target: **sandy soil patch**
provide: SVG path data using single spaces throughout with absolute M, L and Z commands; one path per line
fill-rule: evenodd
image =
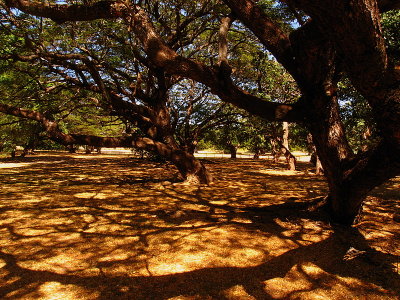
M 307 211 L 304 204 L 326 193 L 324 178 L 313 175 L 310 165 L 302 163 L 296 172 L 284 171 L 284 164 L 274 164 L 267 160 L 248 160 L 211 159 L 206 162 L 217 181 L 211 186 L 189 186 L 178 184 L 175 168 L 170 165 L 114 155 L 94 155 L 45 154 L 13 161 L 0 160 L 0 298 L 5 299 L 397 299 L 400 292 L 400 227 L 399 218 L 400 178 L 395 179 L 374 191 L 367 200 L 363 222 L 349 230 L 331 224 L 321 215 Z

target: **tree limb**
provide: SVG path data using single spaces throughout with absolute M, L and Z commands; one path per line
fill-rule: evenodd
M 243 22 L 259 39 L 285 68 L 292 74 L 296 74 L 296 65 L 293 59 L 293 56 L 291 52 L 291 43 L 286 33 L 270 18 L 263 12 L 262 8 L 257 5 L 253 0 L 224 0 L 224 3 L 229 6 L 234 13 L 236 18 Z
M 27 0 L 5 0 L 5 4 L 9 7 L 13 7 L 32 15 L 49 18 L 58 23 L 62 23 L 68 21 L 89 21 L 99 19 L 113 19 L 121 17 L 126 12 L 126 7 L 122 2 L 116 1 L 101 1 L 86 5 L 51 4 L 43 2 L 39 2 Z
M 304 115 L 302 110 L 299 106 L 269 102 L 245 92 L 239 88 L 228 78 L 221 80 L 218 68 L 209 67 L 203 64 L 183 57 L 179 55 L 165 44 L 156 32 L 148 16 L 139 6 L 135 5 L 128 7 L 118 1 L 102 1 L 90 6 L 76 5 L 53 5 L 21 0 L 7 0 L 6 4 L 10 7 L 14 7 L 33 15 L 50 18 L 58 22 L 71 21 L 87 21 L 104 18 L 123 18 L 131 25 L 133 31 L 142 44 L 149 60 L 155 65 L 171 75 L 177 75 L 193 79 L 209 87 L 213 93 L 219 96 L 223 101 L 231 103 L 252 113 L 267 119 L 272 120 L 301 121 Z M 288 54 L 290 43 L 285 34 L 270 24 L 268 33 L 273 33 L 277 35 L 271 42 L 271 47 L 276 50 L 277 58 L 281 57 L 288 62 L 292 57 Z
M 132 147 L 149 151 L 155 151 L 164 153 L 167 158 L 171 156 L 173 152 L 173 149 L 163 143 L 155 141 L 149 138 L 140 137 L 135 135 L 123 137 L 102 137 L 90 135 L 68 134 L 63 133 L 56 122 L 45 117 L 42 113 L 30 110 L 19 108 L 4 104 L 0 104 L 0 112 L 6 114 L 36 121 L 42 124 L 49 138 L 63 145 L 71 145 L 75 144 L 102 147 Z

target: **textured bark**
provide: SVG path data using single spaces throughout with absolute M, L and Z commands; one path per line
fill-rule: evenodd
M 273 154 L 274 158 L 274 161 L 277 162 L 280 156 L 283 155 L 284 155 L 287 163 L 287 166 L 288 170 L 296 170 L 296 163 L 297 161 L 295 157 L 290 151 L 284 144 L 283 140 L 279 138 L 277 138 L 276 140 L 275 138 L 275 143 L 277 146 L 278 150 Z
M 297 161 L 295 157 L 290 151 L 286 149 L 286 151 L 284 153 L 288 166 L 288 169 L 293 171 L 296 170 L 296 161 Z
M 388 179 L 400 173 L 400 81 L 398 71 L 389 64 L 380 25 L 379 9 L 376 2 L 372 0 L 359 0 L 347 2 L 333 0 L 321 2 L 302 0 L 292 2 L 309 14 L 321 32 L 331 43 L 335 50 L 340 56 L 352 83 L 370 104 L 382 138 L 380 145 L 374 149 L 362 153 L 356 157 L 345 149 L 349 148 L 340 141 L 345 141 L 341 136 L 343 131 L 339 123 L 340 118 L 335 107 L 337 101 L 333 98 L 329 100 L 332 109 L 315 111 L 308 117 L 315 122 L 309 122 L 311 131 L 328 180 L 330 190 L 327 206 L 333 218 L 342 223 L 350 224 L 358 213 L 368 192 Z M 314 92 L 313 100 L 313 104 L 328 102 L 322 100 L 323 94 L 317 97 Z M 325 81 L 324 87 L 330 86 L 335 87 L 334 80 Z M 330 144 L 343 151 L 330 151 Z M 323 125 L 326 117 L 329 124 Z M 388 2 L 384 5 L 388 8 Z
M 315 174 L 318 175 L 323 175 L 324 173 L 323 167 L 321 162 L 318 156 L 319 155 L 316 155 L 315 170 Z
M 289 150 L 289 123 L 287 122 L 282 122 L 283 131 L 282 140 L 282 144 L 285 148 Z
M 219 40 L 218 59 L 218 63 L 220 66 L 224 63 L 228 65 L 228 41 L 227 37 L 228 31 L 231 25 L 233 20 L 230 16 L 222 18 L 219 33 Z
M 389 179 L 399 174 L 400 163 L 399 152 L 394 148 L 388 145 L 384 142 L 382 142 L 373 149 L 365 153 L 361 153 L 359 157 L 348 163 L 346 170 L 340 184 L 330 188 L 330 192 L 327 205 L 331 212 L 334 219 L 342 223 L 350 224 L 361 210 L 364 199 L 371 190 L 382 184 Z
M 157 153 L 162 154 L 162 156 L 173 162 L 180 172 L 185 181 L 195 184 L 195 183 L 208 184 L 212 182 L 213 178 L 204 165 L 199 160 L 194 157 L 194 148 L 190 149 L 185 149 L 184 147 L 180 147 L 174 138 L 170 115 L 169 111 L 166 105 L 167 100 L 161 98 L 157 104 L 153 107 L 152 122 L 155 126 L 156 130 L 153 133 L 153 138 L 162 142 L 173 150 L 170 152 L 157 151 Z
M 183 151 L 175 151 L 171 156 L 171 160 L 177 167 L 187 183 L 196 184 L 198 183 L 203 184 L 209 184 L 213 182 L 213 177 L 202 163 L 191 154 L 187 152 Z
M 305 1 L 295 1 L 298 6 L 310 14 L 324 35 L 331 40 L 336 50 L 340 55 L 350 79 L 359 92 L 366 98 L 372 109 L 379 128 L 384 139 L 400 150 L 400 135 L 399 131 L 400 115 L 400 75 L 395 66 L 389 64 L 384 41 L 380 24 L 380 15 L 377 3 L 372 0 L 359 0 L 348 3 L 335 0 L 321 2 Z
M 286 33 L 270 18 L 267 15 L 254 1 L 250 0 L 223 0 L 232 10 L 237 18 L 241 20 L 246 26 L 248 26 L 259 39 L 288 71 L 293 75 L 296 71 L 296 67 L 291 49 L 291 43 Z
M 317 151 L 315 146 L 312 140 L 312 136 L 310 133 L 307 135 L 308 151 L 310 155 L 310 162 L 315 168 L 315 174 L 318 175 L 323 175 L 324 173 L 322 164 L 317 154 Z

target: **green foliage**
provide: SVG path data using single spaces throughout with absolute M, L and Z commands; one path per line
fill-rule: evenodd
M 256 3 L 262 7 L 269 17 L 275 22 L 281 26 L 281 28 L 288 32 L 292 31 L 296 27 L 298 26 L 297 22 L 303 22 L 306 18 L 304 14 L 293 9 L 285 3 L 280 1 L 265 0 L 261 0 Z
M 267 122 L 258 118 L 248 116 L 230 106 L 220 109 L 224 105 L 204 87 L 200 85 L 193 86 L 180 78 L 166 76 L 165 87 L 158 81 L 158 71 L 146 64 L 146 55 L 130 29 L 123 21 L 98 20 L 89 22 L 67 22 L 58 26 L 50 20 L 18 13 L 14 15 L 15 23 L 4 22 L 0 37 L 3 46 L 0 50 L 0 55 L 14 54 L 25 55 L 35 53 L 34 49 L 44 49 L 47 53 L 70 54 L 81 54 L 93 61 L 99 62 L 98 71 L 105 84 L 126 101 L 147 105 L 144 100 L 133 95 L 137 87 L 151 96 L 157 95 L 162 88 L 168 90 L 170 110 L 176 138 L 184 144 L 191 139 L 200 140 L 199 147 L 226 149 L 230 145 L 241 146 L 254 151 L 260 148 L 269 149 L 267 136 L 279 133 L 280 124 Z M 106 136 L 122 135 L 127 119 L 109 116 L 112 112 L 103 95 L 93 90 L 83 88 L 77 84 L 70 84 L 61 76 L 62 72 L 84 84 L 97 84 L 87 71 L 79 72 L 83 66 L 81 61 L 73 59 L 55 64 L 43 58 L 32 63 L 4 60 L 0 61 L 0 102 L 36 110 L 57 121 L 65 132 Z M 180 54 L 214 66 L 218 61 L 218 33 L 221 17 L 229 15 L 230 11 L 219 1 L 188 1 L 180 0 L 162 1 L 148 0 L 141 3 L 149 14 L 157 30 L 169 46 Z M 284 103 L 294 103 L 300 94 L 294 80 L 255 37 L 252 33 L 236 20 L 228 34 L 229 47 L 228 60 L 233 70 L 232 78 L 235 83 L 248 91 L 269 101 Z M 366 102 L 355 93 L 348 83 L 343 83 L 341 91 L 342 112 L 349 132 L 349 138 L 354 148 L 362 148 L 365 141 L 360 137 L 369 128 L 374 128 Z M 271 19 L 280 24 L 289 33 L 300 23 L 305 20 L 305 16 L 283 3 L 269 0 L 263 0 L 257 2 Z M 390 52 L 396 52 L 399 48 L 399 12 L 391 12 L 383 15 L 383 25 Z M 290 145 L 292 149 L 306 149 L 306 131 L 300 125 L 291 125 Z M 20 138 L 35 130 L 24 120 L 16 130 L 16 123 L 4 131 L 3 138 L 7 135 L 12 144 L 20 144 L 24 141 L 13 141 L 15 135 Z M 195 131 L 201 127 L 205 128 L 195 136 Z M 135 123 L 127 124 L 135 129 Z
M 96 94 L 83 89 L 68 86 L 65 81 L 48 67 L 45 61 L 25 62 L 10 59 L 0 61 L 0 101 L 5 104 L 37 111 L 43 113 L 47 118 L 57 120 L 64 132 L 108 136 L 120 135 L 124 127 L 115 117 L 110 117 L 108 112 L 92 103 Z M 107 42 L 107 38 L 100 32 L 111 33 L 117 26 L 110 26 L 109 22 L 100 21 L 80 26 L 70 23 L 59 26 L 54 26 L 53 22 L 48 20 L 35 18 L 21 14 L 14 17 L 18 19 L 19 26 L 15 27 L 11 24 L 2 24 L 7 30 L 0 31 L 0 40 L 4 46 L 0 51 L 0 55 L 31 55 L 30 47 L 43 47 L 61 53 L 77 53 L 77 48 L 81 51 L 93 51 L 98 55 L 107 55 L 107 50 L 112 54 L 112 49 L 98 51 L 97 45 L 102 42 L 105 47 L 110 46 Z M 25 146 L 33 139 L 43 140 L 42 126 L 32 121 L 19 120 L 9 117 L 2 117 L 2 125 L 1 141 L 6 149 L 12 149 L 16 146 Z M 48 142 L 38 144 L 38 147 L 54 147 L 53 143 Z M 57 66 L 61 71 L 63 66 Z M 116 59 L 121 56 L 115 54 Z
M 41 135 L 42 130 L 41 126 L 37 122 L 25 120 L 19 120 L 13 117 L 8 116 L 0 115 L 0 144 L 2 147 L 2 151 L 9 152 L 15 150 L 17 146 L 26 147 L 33 144 L 39 144 L 39 141 L 44 138 Z
M 395 63 L 400 63 L 400 10 L 394 10 L 383 14 L 382 19 L 382 23 L 383 31 L 388 51 L 391 57 L 393 57 Z
M 308 132 L 304 125 L 300 124 L 292 123 L 291 125 L 290 123 L 289 136 L 289 145 L 290 151 L 302 151 L 307 152 L 308 150 L 307 138 Z
M 363 97 L 358 93 L 347 79 L 344 79 L 339 85 L 339 100 L 341 113 L 347 136 L 349 142 L 354 151 L 364 150 L 376 144 L 378 140 L 378 135 L 376 129 L 376 125 L 374 121 L 371 109 L 364 97 Z

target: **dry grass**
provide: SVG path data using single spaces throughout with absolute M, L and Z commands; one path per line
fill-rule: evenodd
M 400 182 L 399 178 L 374 191 L 367 201 L 363 222 L 356 228 L 348 230 L 329 224 L 322 215 L 304 210 L 304 203 L 324 194 L 326 187 L 323 179 L 307 171 L 310 166 L 301 165 L 301 170 L 294 172 L 284 171 L 282 166 L 265 161 L 220 159 L 209 161 L 208 166 L 218 181 L 211 186 L 187 186 L 177 183 L 175 169 L 171 166 L 119 156 L 91 156 L 59 154 L 47 154 L 13 161 L 3 159 L 0 163 L 0 245 L 0 298 L 5 299 L 397 299 L 400 292 L 400 251 L 398 209 L 400 197 Z

